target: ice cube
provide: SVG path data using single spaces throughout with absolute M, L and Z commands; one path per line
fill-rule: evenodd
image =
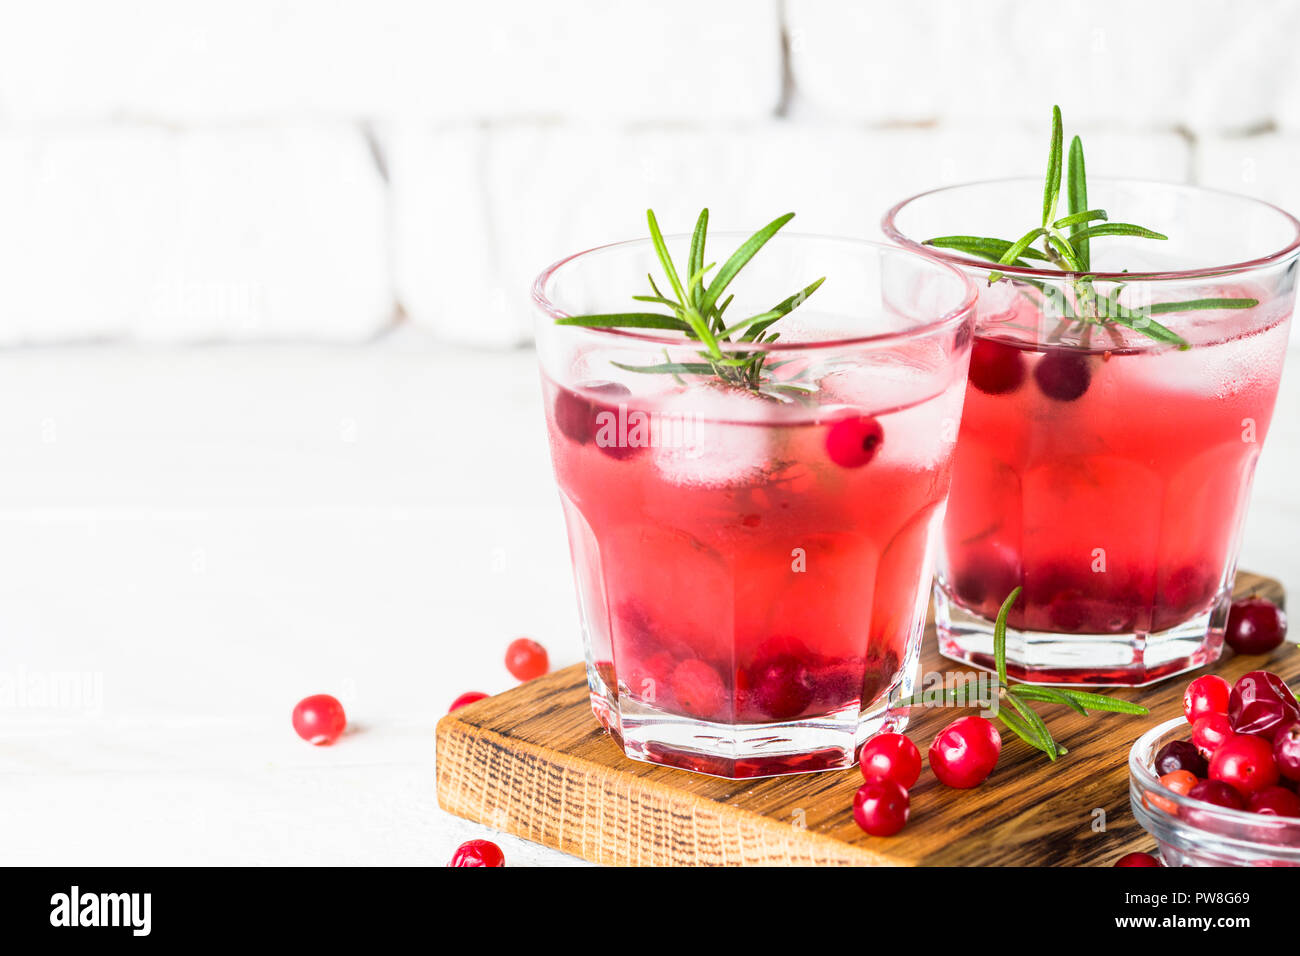
M 773 427 L 773 423 L 790 414 L 780 403 L 751 391 L 718 383 L 709 382 L 684 386 L 659 400 L 651 413 L 654 463 L 659 473 L 676 484 L 719 486 L 746 484 L 760 480 L 765 476 L 780 445 L 778 433 L 789 429 Z

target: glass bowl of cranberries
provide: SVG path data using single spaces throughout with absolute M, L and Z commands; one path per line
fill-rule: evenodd
M 1232 684 L 1217 675 L 1204 675 L 1189 683 L 1184 696 L 1184 715 L 1153 727 L 1133 744 L 1129 758 L 1131 806 L 1138 821 L 1158 842 L 1165 865 L 1172 866 L 1300 866 L 1300 704 L 1287 684 L 1277 675 L 1264 671 L 1251 671 Z

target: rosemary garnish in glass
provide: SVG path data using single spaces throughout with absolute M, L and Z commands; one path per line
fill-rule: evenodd
M 1088 208 L 1086 173 L 1081 137 L 1073 136 L 1067 157 L 1063 149 L 1063 132 L 1060 108 L 1054 105 L 1050 148 L 1040 223 L 1015 240 L 961 234 L 927 239 L 922 244 L 952 250 L 1003 265 L 1042 269 L 1054 267 L 1065 274 L 1070 295 L 1048 283 L 1017 276 L 1014 281 L 1038 289 L 1045 301 L 1035 302 L 1045 314 L 1059 315 L 1069 327 L 1082 334 L 1085 342 L 1092 327 L 1116 323 L 1139 332 L 1159 342 L 1187 350 L 1189 343 L 1181 336 L 1153 319 L 1152 315 L 1172 312 L 1251 308 L 1259 304 L 1254 298 L 1205 298 L 1179 302 L 1159 303 L 1143 308 L 1126 307 L 1119 300 L 1125 285 L 1118 283 L 1106 294 L 1099 290 L 1091 273 L 1091 241 L 1108 236 L 1127 236 L 1166 241 L 1168 236 L 1137 224 L 1110 221 L 1106 210 Z M 1063 172 L 1065 176 L 1067 215 L 1058 217 Z M 1005 274 L 993 270 L 988 277 L 990 284 L 1001 280 Z M 1033 247 L 1041 238 L 1042 250 Z
M 781 333 L 768 331 L 771 326 L 794 310 L 825 281 L 823 276 L 767 310 L 728 325 L 723 317 L 735 296 L 722 297 L 730 284 L 761 248 L 794 217 L 794 212 L 780 216 L 745 241 L 706 282 L 706 277 L 717 263 L 704 264 L 709 213 L 707 208 L 700 212 L 690 243 L 684 283 L 670 255 L 652 209 L 646 211 L 651 239 L 667 280 L 671 297 L 662 292 L 651 274 L 647 276 L 652 294 L 631 296 L 634 300 L 664 307 L 670 312 L 634 312 L 572 316 L 555 320 L 557 324 L 599 328 L 649 329 L 677 331 L 702 344 L 698 362 L 674 362 L 665 354 L 665 363 L 642 366 L 611 363 L 628 371 L 657 374 L 714 376 L 728 384 L 775 397 L 805 394 L 810 390 L 792 382 L 773 382 L 764 370 L 768 354 L 765 350 L 724 349 L 723 344 L 752 343 L 757 346 L 775 342 Z
M 1069 689 L 1029 684 L 1009 684 L 1006 663 L 1006 636 L 1008 615 L 1023 589 L 1018 586 L 1010 593 L 1001 606 L 994 627 L 994 656 L 997 681 L 991 688 L 985 688 L 977 681 L 944 690 L 942 696 L 945 705 L 963 701 L 966 706 L 992 710 L 996 699 L 996 718 L 1029 745 L 1043 752 L 1051 762 L 1067 752 L 1066 748 L 1055 741 L 1041 716 L 1029 706 L 1029 702 L 1059 703 L 1086 717 L 1090 710 L 1145 716 L 1150 710 L 1141 705 L 1099 694 Z M 904 699 L 891 706 L 913 706 L 926 704 L 924 695 Z

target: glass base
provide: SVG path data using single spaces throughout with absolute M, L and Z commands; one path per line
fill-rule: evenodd
M 743 779 L 849 768 L 855 766 L 860 745 L 877 732 L 902 732 L 908 724 L 909 708 L 890 706 L 890 702 L 912 696 L 919 653 L 919 641 L 893 685 L 870 707 L 863 711 L 857 701 L 831 713 L 782 722 L 741 724 L 718 723 L 662 711 L 627 694 L 611 690 L 597 669 L 588 661 L 587 672 L 593 713 L 630 759 L 731 779 Z
M 1077 634 L 1007 629 L 1007 668 L 1009 677 L 1028 682 L 1070 684 L 1082 686 L 1143 686 L 1213 663 L 1220 656 L 1231 596 L 1223 592 L 1209 609 L 1164 631 L 1148 633 Z M 935 619 L 941 655 L 987 670 L 994 670 L 993 641 L 994 622 L 961 606 L 937 581 L 934 588 Z

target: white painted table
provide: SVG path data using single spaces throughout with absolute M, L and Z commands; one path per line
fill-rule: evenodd
M 557 668 L 581 659 L 566 545 L 543 434 L 539 392 L 532 353 L 493 354 L 387 346 L 362 349 L 287 347 L 150 350 L 86 349 L 17 351 L 0 356 L 0 864 L 442 864 L 460 841 L 479 835 L 499 840 L 511 865 L 576 861 L 450 817 L 435 807 L 433 725 L 463 690 L 503 691 L 514 683 L 501 664 L 506 642 L 525 633 L 545 643 Z M 1274 430 L 1261 464 L 1242 565 L 1300 583 L 1300 503 L 1292 490 L 1300 459 L 1300 356 L 1292 355 Z M 346 705 L 353 729 L 333 748 L 311 748 L 293 734 L 288 717 L 297 699 L 314 692 L 335 693 Z

